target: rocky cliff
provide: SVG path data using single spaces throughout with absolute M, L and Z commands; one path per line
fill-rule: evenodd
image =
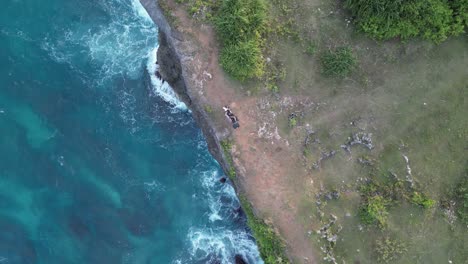
M 224 172 L 229 171 L 230 166 L 225 156 L 221 146 L 220 141 L 228 136 L 229 132 L 217 130 L 215 126 L 206 112 L 198 96 L 194 94 L 196 90 L 191 88 L 199 85 L 196 78 L 191 74 L 193 71 L 188 64 L 183 62 L 192 61 L 195 44 L 188 39 L 185 39 L 183 35 L 175 29 L 170 26 L 156 0 L 139 0 L 150 16 L 159 28 L 159 48 L 157 54 L 158 64 L 159 62 L 161 76 L 167 81 L 178 95 L 181 100 L 187 105 L 192 112 L 194 118 L 203 132 L 208 145 L 209 151 L 221 166 Z

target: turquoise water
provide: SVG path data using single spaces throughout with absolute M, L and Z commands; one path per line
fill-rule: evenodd
M 4 0 L 0 13 L 0 263 L 233 263 L 235 254 L 240 254 L 250 263 L 262 263 L 257 248 L 246 227 L 245 220 L 236 209 L 239 203 L 231 186 L 218 181 L 222 174 L 218 165 L 209 154 L 201 133 L 183 104 L 179 102 L 171 91 L 149 75 L 154 69 L 157 30 L 137 1 L 125 0 Z

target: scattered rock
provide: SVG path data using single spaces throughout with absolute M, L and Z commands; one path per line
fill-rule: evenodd
M 312 164 L 312 168 L 315 169 L 320 169 L 321 163 L 322 161 L 333 157 L 336 153 L 336 151 L 332 150 L 328 151 L 322 151 L 321 154 L 320 158 L 317 161 Z
M 350 153 L 351 151 L 351 146 L 358 144 L 364 146 L 370 150 L 371 150 L 375 147 L 372 143 L 372 133 L 368 133 L 360 132 L 359 133 L 353 134 L 352 137 L 348 137 L 348 142 L 345 144 L 341 145 L 341 149 L 342 147 L 346 152 Z
M 360 157 L 359 159 L 358 157 L 358 162 L 363 165 L 369 166 L 373 166 L 373 164 L 372 160 L 368 159 L 364 157 Z
M 237 254 L 236 256 L 235 254 L 235 264 L 247 264 L 247 263 L 243 258 L 241 255 Z

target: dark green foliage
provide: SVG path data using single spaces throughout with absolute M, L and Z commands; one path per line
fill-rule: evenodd
M 224 0 L 221 6 L 219 14 L 215 21 L 217 30 L 219 37 L 223 44 L 227 46 L 255 39 L 265 30 L 266 8 L 264 1 L 260 0 Z
M 411 202 L 415 204 L 423 207 L 427 209 L 432 207 L 435 205 L 435 201 L 427 197 L 423 194 L 418 192 L 414 192 L 411 199 Z
M 249 78 L 254 77 L 258 77 L 262 76 L 264 71 L 264 67 L 261 49 L 258 44 L 254 39 L 249 41 L 244 41 L 240 42 L 224 47 L 221 52 L 220 58 L 220 62 L 223 67 L 225 71 L 235 78 L 242 81 Z
M 447 37 L 461 33 L 467 22 L 467 16 L 468 0 L 359 0 L 346 0 L 345 5 L 351 12 L 359 29 L 372 37 L 379 40 L 383 40 L 398 37 L 402 39 L 407 39 L 411 37 L 420 37 L 438 43 L 444 41 Z
M 459 218 L 463 224 L 468 225 L 468 175 L 465 175 L 465 176 L 462 180 L 458 185 L 456 191 L 456 206 L 457 214 Z
M 335 51 L 329 50 L 323 53 L 320 59 L 322 65 L 322 69 L 325 76 L 333 76 L 344 77 L 352 71 L 356 64 L 356 59 L 352 52 L 351 48 L 345 47 L 339 47 Z
M 360 209 L 360 217 L 362 222 L 366 224 L 378 224 L 381 226 L 386 226 L 388 213 L 387 207 L 388 207 L 391 201 L 387 199 L 380 195 L 373 195 L 375 196 L 366 197 L 364 202 Z
M 451 0 L 453 1 L 449 1 L 449 3 L 453 11 L 453 14 L 455 22 L 460 27 L 459 31 L 463 31 L 463 27 L 468 27 L 468 0 Z
M 248 225 L 252 231 L 257 243 L 262 258 L 266 264 L 286 264 L 290 263 L 284 252 L 285 248 L 282 240 L 272 228 L 272 227 L 265 223 L 263 220 L 256 217 L 251 206 L 244 196 L 239 196 L 242 207 L 247 216 Z
M 262 76 L 264 71 L 264 61 L 261 50 L 262 35 L 265 30 L 266 20 L 266 8 L 264 0 L 226 0 L 222 2 L 215 23 L 219 38 L 223 46 L 221 53 L 221 64 L 225 70 L 235 78 L 242 81 L 249 78 Z

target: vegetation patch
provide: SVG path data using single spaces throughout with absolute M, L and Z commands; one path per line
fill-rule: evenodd
M 379 226 L 383 227 L 387 225 L 388 207 L 391 201 L 381 195 L 374 195 L 369 197 L 365 197 L 365 200 L 362 206 L 361 206 L 359 215 L 362 222 L 366 224 L 373 224 L 377 223 Z
M 334 50 L 329 50 L 323 53 L 320 59 L 321 64 L 323 73 L 325 76 L 336 77 L 344 77 L 348 75 L 352 71 L 356 65 L 357 61 L 356 57 L 353 55 L 352 50 L 348 47 L 341 47 Z
M 288 264 L 290 263 L 285 253 L 285 248 L 283 240 L 281 238 L 274 230 L 271 226 L 267 224 L 261 219 L 255 216 L 252 207 L 245 197 L 240 196 L 241 205 L 247 217 L 247 222 L 249 227 L 252 231 L 257 243 L 262 258 L 266 264 Z
M 456 194 L 455 198 L 456 202 L 456 208 L 457 214 L 459 218 L 462 223 L 468 226 L 468 172 L 467 172 L 462 180 L 458 185 L 456 190 Z
M 204 20 L 211 20 L 219 7 L 219 5 L 220 1 L 214 0 L 176 0 L 177 3 L 182 4 L 186 4 L 188 13 L 193 17 L 197 19 Z
M 227 160 L 229 167 L 228 175 L 232 181 L 236 176 L 236 173 L 231 153 L 232 147 L 232 141 L 228 140 L 222 140 L 220 143 L 224 153 L 224 155 Z
M 411 202 L 417 205 L 421 206 L 426 209 L 431 208 L 435 205 L 435 201 L 418 192 L 414 192 L 411 199 Z
M 345 6 L 351 11 L 358 29 L 375 39 L 382 40 L 398 37 L 402 39 L 407 39 L 411 37 L 419 37 L 439 43 L 443 41 L 452 35 L 457 35 L 463 32 L 468 20 L 468 0 L 422 0 L 406 1 L 384 0 L 345 0 Z
M 405 244 L 398 241 L 389 237 L 385 237 L 376 241 L 376 247 L 375 249 L 377 254 L 377 258 L 378 262 L 383 263 L 390 263 L 394 262 L 399 259 L 399 258 L 403 253 L 407 251 L 406 246 Z
M 306 46 L 305 52 L 310 55 L 313 56 L 315 53 L 317 49 L 317 46 L 315 42 L 311 41 L 309 41 Z
M 435 201 L 423 193 L 416 191 L 414 187 L 410 184 L 406 184 L 401 180 L 396 179 L 389 179 L 385 182 L 380 184 L 374 180 L 368 180 L 365 184 L 360 185 L 358 189 L 361 195 L 361 205 L 359 211 L 359 216 L 362 222 L 366 224 L 376 224 L 381 227 L 387 226 L 388 209 L 397 202 L 406 201 L 427 209 L 434 207 Z
M 288 126 L 291 128 L 293 128 L 297 126 L 298 122 L 298 118 L 297 114 L 293 113 L 288 116 Z
M 263 75 L 264 71 L 264 65 L 261 48 L 257 40 L 253 40 L 243 41 L 226 46 L 221 50 L 220 62 L 226 72 L 227 72 L 234 78 L 242 81 L 249 78 L 254 77 L 259 77 Z
M 177 17 L 172 14 L 171 9 L 168 4 L 165 0 L 156 1 L 164 14 L 164 16 L 172 26 L 177 27 L 177 23 L 178 23 Z
M 212 107 L 210 105 L 206 104 L 205 106 L 204 104 L 204 109 L 206 113 L 211 114 L 213 111 Z
M 264 72 L 264 59 L 261 50 L 263 40 L 262 36 L 265 32 L 267 15 L 266 12 L 266 6 L 264 0 L 227 0 L 222 2 L 215 20 L 214 19 L 219 38 L 223 46 L 220 60 L 224 70 L 235 78 L 241 81 L 255 77 L 261 77 Z

